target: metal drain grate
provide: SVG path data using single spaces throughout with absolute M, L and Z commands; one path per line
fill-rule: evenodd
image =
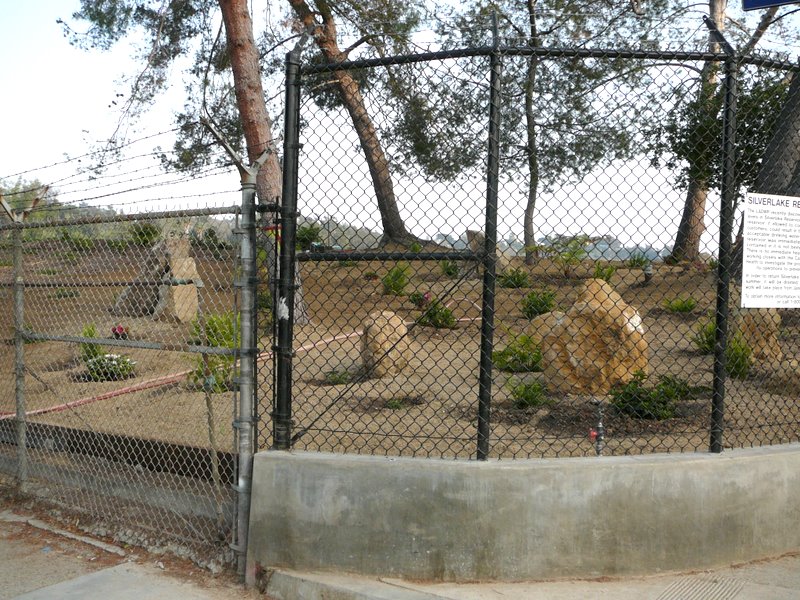
M 711 579 L 699 578 L 686 578 L 675 582 L 659 596 L 657 600 L 730 600 L 735 598 L 744 586 L 744 582 L 734 579 L 715 578 Z

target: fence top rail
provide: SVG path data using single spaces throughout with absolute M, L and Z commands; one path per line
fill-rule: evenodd
M 237 214 L 241 212 L 241 206 L 227 206 L 196 209 L 173 210 L 132 214 L 100 215 L 19 223 L 15 222 L 8 222 L 0 223 L 0 231 L 16 229 L 26 229 L 60 227 L 67 226 L 99 224 L 148 220 L 156 220 L 172 218 L 180 218 L 229 214 Z
M 699 61 L 722 62 L 730 58 L 725 53 L 713 53 L 705 51 L 666 51 L 644 50 L 593 49 L 515 46 L 501 45 L 495 46 L 488 45 L 477 47 L 453 49 L 387 57 L 372 58 L 302 66 L 301 71 L 305 74 L 315 74 L 343 69 L 353 69 L 425 62 L 455 58 L 489 56 L 495 53 L 510 56 L 534 56 L 556 58 L 588 58 Z M 755 56 L 735 56 L 740 63 L 786 70 L 800 71 L 800 64 L 793 62 Z

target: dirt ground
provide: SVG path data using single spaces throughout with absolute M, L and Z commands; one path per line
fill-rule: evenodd
M 405 374 L 379 379 L 359 379 L 361 322 L 375 310 L 393 310 L 411 325 L 421 313 L 405 296 L 383 295 L 381 279 L 395 263 L 352 262 L 300 263 L 305 296 L 312 322 L 295 327 L 293 408 L 296 448 L 378 454 L 468 458 L 475 456 L 480 346 L 481 282 L 477 277 L 448 278 L 436 262 L 409 262 L 407 292 L 430 292 L 451 308 L 458 322 L 454 330 L 412 325 L 409 335 L 414 347 L 412 368 Z M 513 382 L 542 380 L 542 373 L 511 374 L 493 370 L 490 452 L 494 457 L 581 456 L 596 453 L 588 431 L 597 424 L 601 407 L 608 454 L 704 450 L 708 447 L 713 357 L 701 355 L 691 343 L 698 323 L 715 305 L 716 283 L 713 271 L 705 265 L 655 265 L 652 281 L 644 286 L 643 272 L 620 263 L 610 282 L 626 302 L 638 309 L 644 320 L 653 377 L 669 374 L 707 391 L 680 406 L 678 417 L 664 421 L 637 419 L 614 413 L 607 400 L 568 395 L 551 397 L 551 405 L 534 409 L 514 409 L 509 390 Z M 197 355 L 186 352 L 132 348 L 117 349 L 136 361 L 136 376 L 122 381 L 88 382 L 76 343 L 50 341 L 25 344 L 25 402 L 32 421 L 232 451 L 235 439 L 230 425 L 236 414 L 233 392 L 206 394 L 188 382 L 187 373 L 197 368 Z M 147 317 L 117 318 L 108 311 L 124 287 L 110 284 L 135 277 L 141 254 L 96 250 L 66 261 L 43 247 L 26 255 L 26 281 L 60 285 L 26 289 L 25 321 L 30 331 L 76 337 L 89 322 L 108 338 L 113 325 L 122 322 L 134 340 L 183 345 L 192 339 L 191 326 Z M 726 445 L 735 446 L 796 441 L 800 422 L 797 387 L 783 375 L 777 380 L 769 370 L 755 368 L 745 380 L 731 380 L 726 391 Z M 533 288 L 555 289 L 557 309 L 568 310 L 585 278 L 591 277 L 596 263 L 584 260 L 569 277 L 547 258 L 530 268 L 515 258 L 512 266 L 526 270 L 531 284 L 523 289 L 496 288 L 494 341 L 497 350 L 525 331 L 529 321 L 521 313 L 520 302 Z M 223 313 L 234 308 L 232 261 L 197 255 L 198 268 L 205 284 L 200 297 L 205 312 Z M 269 444 L 273 367 L 269 326 L 263 326 L 258 369 L 262 448 Z M 7 320 L 0 327 L 5 340 L 0 357 L 0 416 L 15 412 L 14 352 Z M 788 362 L 800 356 L 800 319 L 785 310 L 781 342 Z M 690 295 L 698 304 L 689 314 L 671 313 L 664 302 Z M 0 288 L 1 307 L 10 309 L 11 291 Z M 86 279 L 107 284 L 93 288 L 69 285 Z M 0 267 L 0 281 L 10 282 L 10 267 Z

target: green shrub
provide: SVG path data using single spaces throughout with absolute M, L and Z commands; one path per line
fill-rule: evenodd
M 61 240 L 67 244 L 71 251 L 79 253 L 91 250 L 94 246 L 94 240 L 79 232 L 73 232 L 66 228 L 61 230 Z
M 307 251 L 311 249 L 312 245 L 321 241 L 321 227 L 314 225 L 303 225 L 298 228 L 296 234 L 296 245 L 300 250 Z
M 692 312 L 697 307 L 697 300 L 689 296 L 684 298 L 680 297 L 664 301 L 664 306 L 667 311 L 674 313 L 679 313 L 683 314 Z
M 575 273 L 575 268 L 587 257 L 586 245 L 589 240 L 588 236 L 584 235 L 579 235 L 558 240 L 554 245 L 553 249 L 554 253 L 553 258 L 554 262 L 559 266 L 566 277 L 572 277 Z
M 106 241 L 107 247 L 111 250 L 119 252 L 125 251 L 129 244 L 128 240 L 110 239 Z
M 640 253 L 635 253 L 629 257 L 626 263 L 627 267 L 631 269 L 642 268 L 646 267 L 651 262 L 644 254 Z
M 521 288 L 528 287 L 530 284 L 529 274 L 523 268 L 512 268 L 504 271 L 497 276 L 497 282 L 500 287 L 505 288 Z
M 332 370 L 334 371 L 329 371 L 324 374 L 324 383 L 331 385 L 340 385 L 348 383 L 353 379 L 351 373 L 345 370 Z
M 415 291 L 409 295 L 409 300 L 415 307 L 419 308 L 423 308 L 429 304 L 430 304 L 433 298 L 430 292 L 423 293 L 418 291 Z
M 131 244 L 139 246 L 152 246 L 161 234 L 161 229 L 154 223 L 150 221 L 135 221 L 128 227 L 128 234 Z
M 459 266 L 457 262 L 452 260 L 445 259 L 440 261 L 439 264 L 441 271 L 446 277 L 453 278 L 457 277 L 459 272 Z
M 58 289 L 49 297 L 55 299 L 61 299 L 72 298 L 80 296 L 80 292 L 78 290 L 62 289 Z
M 428 307 L 424 311 L 417 320 L 418 324 L 430 326 L 437 328 L 442 328 L 453 329 L 456 325 L 456 320 L 451 310 L 438 300 L 433 299 Z
M 203 232 L 202 240 L 193 239 L 194 246 L 199 246 L 211 254 L 215 259 L 220 260 L 224 259 L 229 253 L 231 249 L 231 245 L 225 241 L 219 238 L 219 235 L 216 229 L 210 227 Z M 266 253 L 265 251 L 261 264 L 266 263 Z
M 616 267 L 610 264 L 602 265 L 598 263 L 595 267 L 593 275 L 593 278 L 597 279 L 601 279 L 605 281 L 610 283 L 610 279 L 616 271 Z
M 518 372 L 532 372 L 541 370 L 541 364 L 542 356 L 540 348 L 529 335 L 523 334 L 517 337 L 504 348 L 493 352 L 492 359 L 495 367 L 501 371 Z
M 518 409 L 537 408 L 552 404 L 552 400 L 547 397 L 544 387 L 538 382 L 512 382 L 510 386 L 510 392 L 513 399 L 513 406 Z
M 529 319 L 533 319 L 535 317 L 552 311 L 554 307 L 555 291 L 551 289 L 541 289 L 532 291 L 523 298 L 521 306 L 523 315 Z
M 399 410 L 405 407 L 405 397 L 397 397 L 395 398 L 391 398 L 387 400 L 385 405 L 387 409 L 394 410 Z
M 86 363 L 95 358 L 102 356 L 104 353 L 102 346 L 100 344 L 88 342 L 84 342 L 79 345 L 81 362 Z M 98 336 L 97 330 L 94 324 L 90 324 L 83 327 L 81 336 L 85 338 L 97 338 Z
M 87 369 L 89 377 L 92 381 L 113 381 L 125 379 L 134 376 L 136 363 L 127 356 L 115 354 L 102 354 L 86 361 L 85 365 Z
M 404 291 L 409 282 L 408 269 L 408 265 L 401 263 L 394 267 L 382 278 L 383 290 L 383 295 L 391 295 L 400 296 L 404 294 Z
M 742 379 L 746 378 L 753 364 L 752 351 L 748 344 L 740 334 L 737 333 L 729 337 L 725 351 L 726 361 L 726 371 L 732 378 Z
M 409 250 L 413 253 L 420 253 L 422 250 L 422 245 L 418 242 L 413 242 L 410 246 Z
M 692 340 L 696 348 L 703 354 L 711 354 L 714 350 L 716 338 L 716 329 L 714 317 L 710 316 L 698 323 L 695 331 L 695 335 Z
M 189 377 L 195 385 L 213 393 L 217 393 L 227 391 L 233 388 L 233 379 L 235 372 L 235 357 L 231 355 L 222 355 L 211 354 L 204 356 L 198 356 L 195 361 L 195 367 Z M 239 318 L 230 313 L 206 315 L 203 319 L 195 319 L 192 323 L 192 333 L 197 342 L 203 346 L 233 349 L 236 347 L 237 335 L 239 328 Z
M 694 390 L 685 382 L 670 376 L 662 376 L 654 387 L 645 387 L 647 377 L 639 370 L 632 380 L 623 386 L 618 386 L 611 390 L 612 399 L 611 404 L 616 410 L 635 418 L 651 420 L 663 420 L 674 418 L 677 414 L 677 402 L 693 397 Z

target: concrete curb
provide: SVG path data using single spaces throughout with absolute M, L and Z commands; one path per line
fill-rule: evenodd
M 275 570 L 271 573 L 266 589 L 266 593 L 279 599 L 328 600 L 442 600 L 445 596 L 409 589 L 375 579 L 326 573 L 293 572 L 288 570 Z

